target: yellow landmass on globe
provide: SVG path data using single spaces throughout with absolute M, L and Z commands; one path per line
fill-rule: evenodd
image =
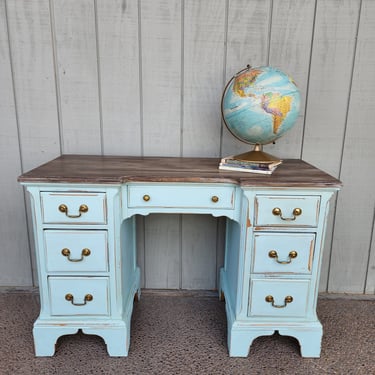
M 236 77 L 234 82 L 233 89 L 234 92 L 241 97 L 245 97 L 247 96 L 244 90 L 249 86 L 252 85 L 258 76 L 258 75 L 262 73 L 262 71 L 257 69 L 253 69 L 244 73 L 243 73 Z
M 283 121 L 289 112 L 291 108 L 292 100 L 292 96 L 282 96 L 277 93 L 269 93 L 262 96 L 262 107 L 265 111 L 273 116 L 273 133 L 276 135 Z

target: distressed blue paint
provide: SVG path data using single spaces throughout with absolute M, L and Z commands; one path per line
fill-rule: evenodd
M 130 326 L 134 297 L 140 294 L 140 271 L 136 264 L 135 215 L 147 215 L 151 213 L 199 213 L 227 217 L 225 264 L 221 271 L 219 295 L 225 295 L 228 324 L 228 347 L 230 356 L 247 356 L 252 342 L 258 336 L 278 333 L 296 337 L 300 343 L 302 356 L 317 358 L 320 354 L 322 327 L 316 315 L 317 289 L 323 241 L 329 200 L 336 188 L 282 188 L 242 187 L 233 184 L 213 183 L 146 183 L 129 182 L 115 185 L 34 183 L 25 184 L 31 193 L 41 301 L 41 310 L 33 330 L 36 356 L 50 356 L 54 354 L 56 341 L 59 336 L 74 333 L 80 328 L 84 333 L 100 335 L 106 341 L 109 356 L 127 356 L 130 343 Z M 296 206 L 302 208 L 302 214 L 290 222 L 272 214 L 273 207 L 281 207 L 284 215 L 289 217 Z M 297 251 L 298 255 L 285 264 L 279 263 L 267 253 L 276 249 L 280 262 L 286 261 L 291 250 Z M 69 209 L 70 217 L 59 211 L 60 204 L 65 204 Z M 85 203 L 89 208 L 88 212 L 80 215 L 78 208 Z M 269 295 L 274 297 L 274 306 L 264 298 Z M 60 251 L 69 248 L 71 260 Z M 83 248 L 90 248 L 91 254 L 83 256 Z M 285 304 L 285 296 L 293 296 L 293 301 Z M 67 293 L 74 296 L 73 302 L 66 299 Z M 93 300 L 84 300 L 89 293 Z

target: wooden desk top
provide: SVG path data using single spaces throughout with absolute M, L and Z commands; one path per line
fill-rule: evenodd
M 286 187 L 315 187 L 338 188 L 342 185 L 340 181 L 315 167 L 301 160 L 295 159 L 284 160 L 282 164 L 271 175 L 255 174 L 251 173 L 226 171 L 218 169 L 220 158 L 190 158 L 168 157 L 135 157 L 113 156 L 75 155 L 63 155 L 18 177 L 18 181 L 24 183 L 70 183 L 111 184 L 131 182 L 183 182 L 230 183 L 243 186 Z

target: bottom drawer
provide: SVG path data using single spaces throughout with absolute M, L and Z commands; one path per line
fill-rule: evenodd
M 108 277 L 49 277 L 48 281 L 49 285 L 51 315 L 109 315 L 109 304 L 108 281 Z
M 275 280 L 253 279 L 250 284 L 250 291 L 248 311 L 249 316 L 285 317 L 302 317 L 306 315 L 306 311 L 309 291 L 309 280 L 293 280 L 289 279 L 279 280 L 281 279 Z

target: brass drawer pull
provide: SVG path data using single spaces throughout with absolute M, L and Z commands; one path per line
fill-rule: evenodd
M 284 308 L 288 305 L 286 304 L 293 302 L 293 297 L 291 296 L 286 296 L 284 300 L 284 304 L 282 305 L 277 305 L 274 303 L 274 299 L 273 296 L 269 295 L 265 297 L 265 301 L 269 303 L 271 303 L 274 308 Z
M 146 194 L 146 195 L 143 196 L 143 200 L 146 202 L 150 201 L 151 197 L 150 196 Z
M 75 306 L 82 306 L 86 305 L 86 303 L 91 301 L 93 300 L 93 296 L 90 294 L 86 294 L 84 298 L 84 302 L 82 303 L 75 303 L 74 300 L 74 296 L 71 294 L 69 293 L 65 295 L 65 299 L 68 301 L 69 301 Z
M 280 261 L 278 258 L 278 256 L 277 251 L 273 250 L 271 250 L 270 252 L 269 250 L 268 256 L 275 259 L 277 263 L 282 264 L 287 264 L 291 263 L 292 259 L 296 258 L 298 254 L 296 251 L 290 251 L 288 255 L 288 259 L 284 261 Z
M 219 197 L 214 195 L 215 196 L 212 196 L 211 200 L 213 201 L 211 202 L 217 203 L 219 201 Z
M 81 258 L 75 259 L 70 258 L 70 250 L 67 248 L 65 248 L 61 250 L 61 254 L 66 257 L 71 262 L 79 262 L 83 260 L 85 256 L 86 257 L 89 256 L 91 253 L 90 249 L 86 248 L 82 249 L 81 256 Z
M 273 215 L 278 216 L 280 216 L 281 219 L 285 221 L 292 221 L 296 220 L 296 217 L 301 215 L 302 213 L 302 209 L 300 208 L 294 208 L 293 213 L 293 217 L 287 218 L 282 216 L 282 211 L 280 208 L 276 207 L 272 210 Z
M 60 204 L 58 208 L 60 212 L 65 213 L 66 216 L 70 218 L 77 218 L 81 217 L 82 213 L 84 213 L 88 212 L 89 207 L 85 204 L 81 204 L 79 208 L 79 214 L 77 215 L 71 215 L 68 213 L 68 209 L 67 205 L 63 204 Z

